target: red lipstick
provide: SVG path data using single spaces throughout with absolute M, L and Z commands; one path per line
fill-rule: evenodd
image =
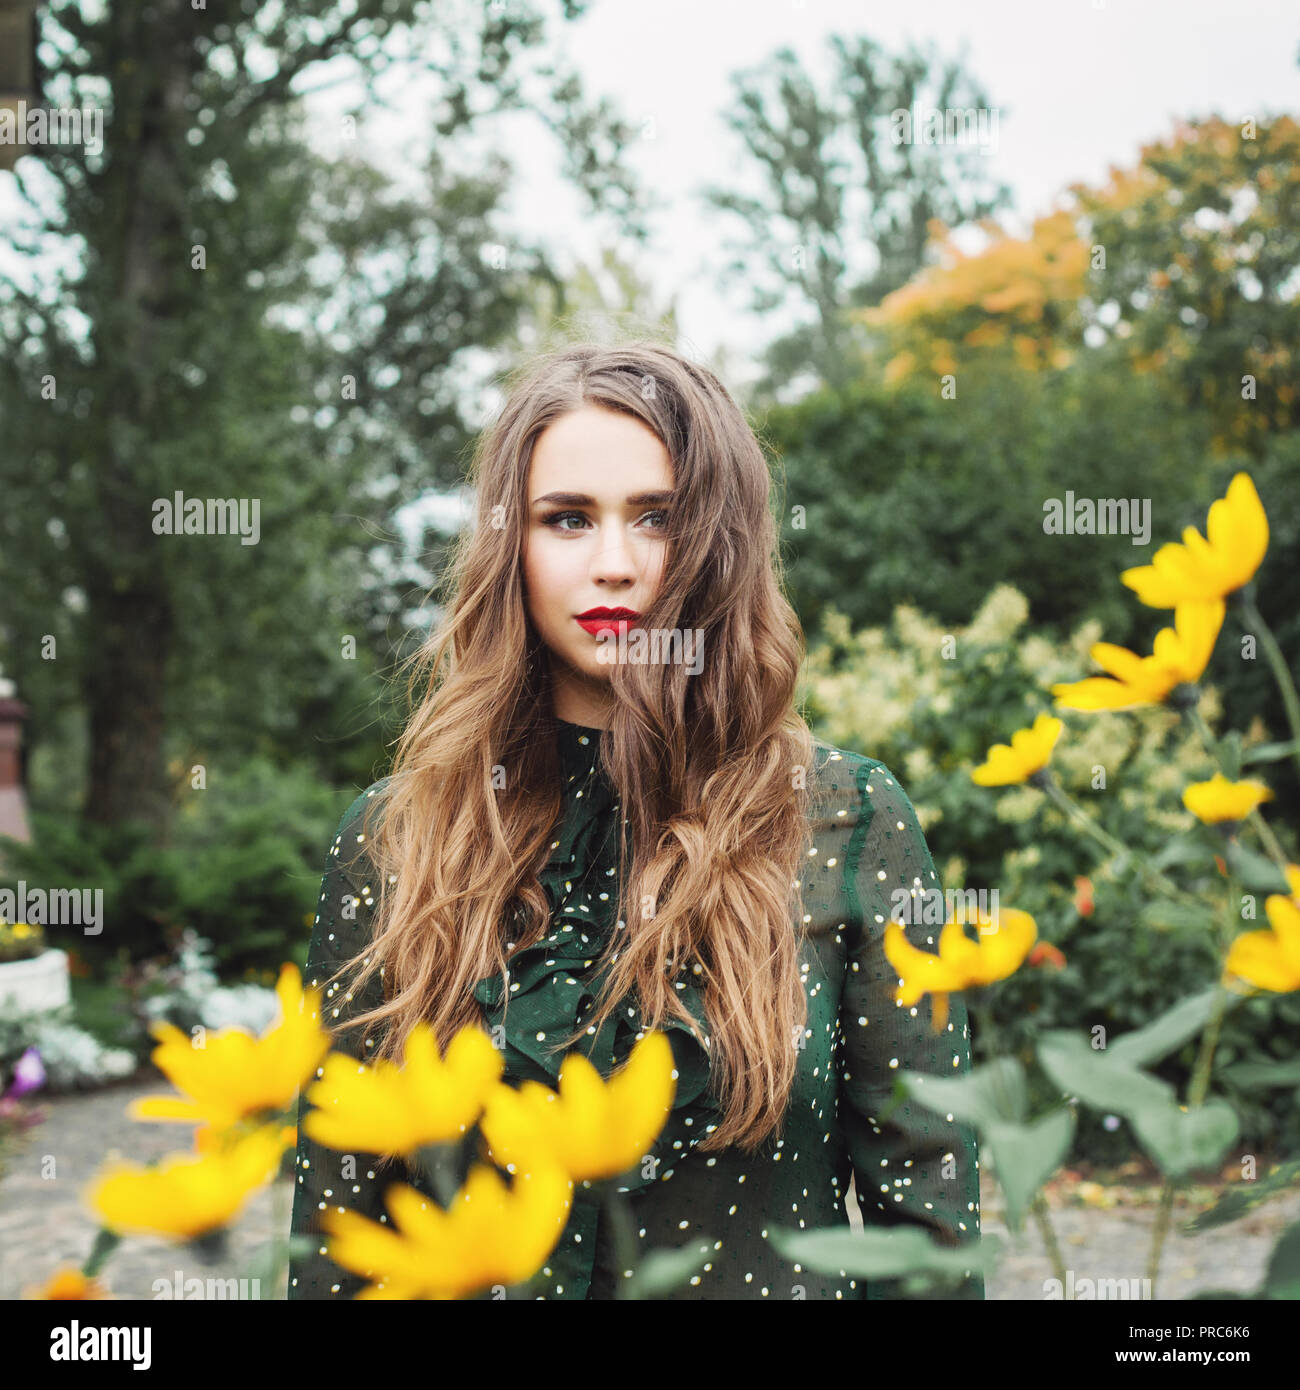
M 608 630 L 621 635 L 639 620 L 640 614 L 633 610 L 623 607 L 612 608 L 597 607 L 578 615 L 575 619 L 584 630 L 594 636 Z

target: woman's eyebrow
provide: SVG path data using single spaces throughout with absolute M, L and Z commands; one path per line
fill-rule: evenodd
M 549 505 L 594 506 L 597 499 L 587 494 L 568 492 L 550 492 L 534 500 L 532 506 Z M 673 492 L 660 490 L 643 492 L 627 496 L 626 504 L 634 506 L 651 505 L 667 502 L 673 498 Z

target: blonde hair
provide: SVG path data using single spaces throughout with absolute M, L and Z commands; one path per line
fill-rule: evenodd
M 386 1001 L 346 1026 L 388 1025 L 375 1056 L 397 1058 L 413 1025 L 427 1019 L 444 1049 L 458 1028 L 485 1020 L 472 992 L 478 980 L 507 971 L 506 941 L 521 950 L 547 934 L 549 906 L 539 879 L 563 804 L 548 660 L 524 607 L 522 568 L 532 451 L 541 432 L 563 415 L 587 405 L 622 412 L 644 423 L 664 444 L 675 470 L 663 578 L 643 627 L 705 631 L 704 669 L 690 676 L 682 663 L 611 664 L 612 718 L 600 741 L 600 760 L 630 823 L 620 844 L 618 921 L 600 960 L 616 955 L 595 1010 L 556 1050 L 567 1052 L 590 1025 L 597 1029 L 633 988 L 648 1029 L 672 1015 L 700 1033 L 670 981 L 688 960 L 702 965 L 696 980 L 709 1019 L 711 1083 L 722 1120 L 701 1148 L 755 1147 L 783 1125 L 808 1011 L 799 965 L 804 904 L 798 883 L 811 842 L 808 812 L 814 741 L 794 702 L 805 637 L 783 590 L 768 467 L 759 442 L 736 403 L 713 373 L 656 342 L 643 339 L 614 346 L 584 342 L 560 347 L 533 363 L 477 446 L 471 469 L 478 514 L 453 547 L 445 618 L 413 656 L 408 694 L 413 711 L 399 738 L 390 782 L 366 809 L 365 840 L 379 885 L 372 940 L 337 972 L 360 969 L 354 989 L 383 967 Z M 508 769 L 507 786 L 493 788 L 497 766 Z

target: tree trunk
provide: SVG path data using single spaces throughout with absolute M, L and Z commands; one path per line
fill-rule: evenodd
M 141 819 L 153 827 L 157 842 L 165 841 L 171 812 L 171 798 L 164 758 L 166 675 L 173 634 L 173 614 L 166 590 L 153 587 L 115 590 L 107 585 L 89 596 L 89 634 L 94 647 L 84 667 L 83 689 L 89 716 L 89 779 L 85 816 L 94 823 L 110 825 L 129 819 Z

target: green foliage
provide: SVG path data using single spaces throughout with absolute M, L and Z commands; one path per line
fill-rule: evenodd
M 767 316 L 780 305 L 797 308 L 802 323 L 770 344 L 762 354 L 767 371 L 756 387 L 765 395 L 809 372 L 826 383 L 839 384 L 856 374 L 864 336 L 850 318 L 854 307 L 875 304 L 923 267 L 932 219 L 951 227 L 976 221 L 1010 205 L 1010 188 L 993 180 L 987 162 L 968 140 L 948 143 L 940 152 L 919 137 L 895 142 L 888 134 L 892 113 L 936 106 L 988 111 L 993 103 L 959 61 L 943 60 L 931 46 L 888 55 L 875 40 L 858 34 L 852 40 L 836 35 L 829 38 L 831 77 L 824 92 L 790 47 L 780 49 L 760 67 L 734 76 L 736 97 L 727 118 L 752 167 L 741 191 L 736 180 L 704 190 L 711 215 L 729 214 L 749 243 L 725 270 L 750 289 L 752 309 Z M 874 264 L 855 263 L 845 247 L 871 247 Z
M 1248 1213 L 1275 1195 L 1293 1190 L 1300 1184 L 1300 1160 L 1293 1160 L 1278 1165 L 1269 1173 L 1248 1183 L 1241 1183 L 1227 1190 L 1212 1207 L 1191 1220 L 1183 1229 L 1190 1234 L 1228 1223 Z
M 72 107 L 109 108 L 115 136 L 104 156 L 75 141 L 54 142 L 14 170 L 30 235 L 0 270 L 0 338 L 7 344 L 0 393 L 6 447 L 0 451 L 0 652 L 33 709 L 31 748 L 57 743 L 57 757 L 42 761 L 51 809 L 75 792 L 98 824 L 143 819 L 163 833 L 180 767 L 259 755 L 314 759 L 325 781 L 363 777 L 377 754 L 370 679 L 403 643 L 411 598 L 432 577 L 392 542 L 394 513 L 429 487 L 457 486 L 478 415 L 464 360 L 508 342 L 536 284 L 561 282 L 549 248 L 502 217 L 513 174 L 508 159 L 485 151 L 476 122 L 486 107 L 534 119 L 555 138 L 569 187 L 632 236 L 644 236 L 644 203 L 622 158 L 636 131 L 605 102 L 590 100 L 568 61 L 532 61 L 583 7 L 575 0 L 545 20 L 530 7 L 483 10 L 477 21 L 410 0 L 323 0 L 302 17 L 223 4 L 200 44 L 180 11 L 143 26 L 68 4 L 40 6 L 43 81 Z M 417 193 L 396 189 L 377 163 L 360 108 L 357 136 L 337 158 L 316 151 L 300 93 L 336 62 L 365 84 L 386 66 L 390 41 L 415 53 L 447 49 L 454 56 L 424 74 L 436 120 L 411 158 L 421 172 Z M 229 497 L 259 509 L 260 535 L 158 534 L 156 504 Z M 507 240 L 511 264 L 497 265 L 482 248 Z M 131 852 L 131 839 L 96 841 L 96 851 Z M 250 84 L 243 55 L 261 54 L 258 80 Z
M 21 878 L 30 888 L 89 888 L 103 891 L 103 931 L 95 937 L 74 926 L 46 926 L 50 944 L 74 950 L 102 979 L 112 963 L 120 967 L 173 956 L 186 927 L 213 941 L 216 967 L 224 979 L 255 974 L 268 984 L 285 958 L 303 959 L 328 841 L 350 792 L 338 793 L 320 784 L 310 766 L 284 768 L 258 758 L 236 768 L 209 768 L 208 789 L 191 791 L 176 820 L 173 843 L 163 848 L 151 843 L 151 830 L 139 822 L 107 827 L 34 812 L 32 843 L 4 842 L 6 869 L 0 886 L 14 888 Z
M 881 760 L 897 774 L 916 807 L 945 889 L 998 889 L 1000 904 L 1032 913 L 1041 938 L 1063 951 L 1064 969 L 1026 968 L 977 997 L 972 1030 L 976 1060 L 1031 1059 L 1044 1032 L 1060 1027 L 1081 1036 L 1100 1025 L 1111 1039 L 1130 1036 L 1189 996 L 1205 996 L 1221 961 L 1211 923 L 1222 921 L 1225 881 L 1215 865 L 1215 837 L 1180 804 L 1183 787 L 1212 773 L 1199 740 L 1168 710 L 1063 715 L 1067 723 L 1049 765 L 1058 781 L 1130 854 L 1111 858 L 1033 786 L 981 789 L 969 776 L 990 748 L 1050 708 L 1049 685 L 1093 673 L 1087 649 L 1104 635 L 1098 621 L 1086 622 L 1065 642 L 1026 629 L 1030 605 L 1013 587 L 996 586 L 965 624 L 945 626 L 902 604 L 886 625 L 853 631 L 841 613 L 828 612 L 822 637 L 811 643 L 800 696 L 815 732 L 830 742 Z M 1300 1119 L 1288 1090 L 1250 1087 L 1233 1076 L 1232 1063 L 1240 1057 L 1286 1063 L 1300 1058 L 1300 996 L 1280 995 L 1241 1002 L 1223 1021 L 1213 1090 L 1231 1102 L 1241 1119 L 1243 1141 L 1262 1148 L 1300 1143 Z M 1126 1157 L 1133 1134 L 1106 1128 L 1104 1116 L 1124 1114 L 1114 1101 L 1104 1110 L 1081 1111 L 1076 1153 L 1101 1162 Z M 1204 908 L 1163 915 L 1154 909 L 1167 900 L 1137 877 L 1135 857 L 1163 855 L 1174 880 L 1204 903 Z M 1190 1032 L 1149 1067 L 1151 1079 L 1185 1094 L 1196 1055 Z M 1035 1069 L 1029 1074 L 1029 1114 L 1040 1113 L 1058 1100 L 1060 1091 Z M 981 1006 L 990 1008 L 998 1039 L 995 1054 L 981 1044 Z M 1243 739 L 1243 763 L 1268 737 L 1261 721 Z M 1218 718 L 1218 692 L 1206 685 L 1201 710 L 1211 722 Z M 1075 891 L 1079 876 L 1091 881 L 1092 911 Z
M 1001 1242 L 994 1236 L 983 1236 L 978 1244 L 954 1248 L 937 1243 L 927 1232 L 911 1225 L 890 1229 L 866 1229 L 860 1232 L 845 1229 L 799 1230 L 774 1226 L 768 1240 L 784 1259 L 827 1273 L 842 1273 L 868 1280 L 902 1279 L 907 1293 L 962 1283 L 967 1271 L 990 1272 L 1001 1254 Z
M 945 624 L 964 622 L 994 584 L 1010 583 L 1027 597 L 1034 627 L 1061 636 L 1089 617 L 1102 621 L 1109 640 L 1126 642 L 1149 630 L 1149 621 L 1117 578 L 1122 568 L 1147 562 L 1161 539 L 1178 539 L 1171 523 L 1180 515 L 1203 526 L 1212 469 L 1205 456 L 1206 428 L 1194 413 L 1173 411 L 1163 383 L 1117 370 L 1114 360 L 1097 354 L 1060 373 L 1012 373 L 981 369 L 962 372 L 955 400 L 943 400 L 933 380 L 894 391 L 873 380 L 819 393 L 764 414 L 764 438 L 781 461 L 787 483 L 781 524 L 791 596 L 807 631 L 819 629 L 827 606 L 845 613 L 853 627 L 882 624 L 899 603 L 914 604 Z M 1138 546 L 1126 535 L 1057 535 L 1044 532 L 1044 502 L 1069 492 L 1088 497 L 1147 497 L 1152 502 L 1150 546 Z M 796 526 L 795 505 L 805 509 Z

